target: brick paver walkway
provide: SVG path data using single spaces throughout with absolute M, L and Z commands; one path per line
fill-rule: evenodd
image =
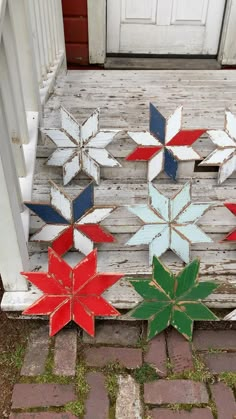
M 76 328 L 67 329 L 61 332 L 53 339 L 48 339 L 48 328 L 44 325 L 31 335 L 28 342 L 19 382 L 15 384 L 12 396 L 12 412 L 9 419 L 71 419 L 77 417 L 87 419 L 236 419 L 236 330 L 196 330 L 192 345 L 173 329 L 159 335 L 147 344 L 140 325 L 117 322 L 108 322 L 102 322 L 98 325 L 96 338 L 92 339 L 85 334 L 81 336 Z

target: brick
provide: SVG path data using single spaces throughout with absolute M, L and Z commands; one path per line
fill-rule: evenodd
M 172 366 L 173 373 L 179 373 L 184 371 L 189 370 L 194 368 L 192 356 L 192 351 L 191 344 L 179 333 L 173 328 L 168 334 L 167 338 L 167 342 L 168 352 Z
M 133 369 L 138 367 L 142 365 L 142 351 L 139 349 L 129 348 L 107 347 L 101 347 L 97 348 L 93 347 L 88 349 L 85 354 L 87 365 L 94 367 L 103 367 L 109 363 L 114 362 L 119 362 L 123 366 L 129 369 Z
M 46 360 L 47 360 L 49 348 L 49 331 L 47 326 L 43 326 L 31 333 L 27 347 L 22 368 L 21 369 L 21 375 L 26 376 L 32 376 L 41 375 L 44 373 Z
M 233 419 L 236 415 L 236 404 L 235 399 L 233 393 L 233 391 L 223 383 L 219 382 L 220 383 L 216 383 L 211 386 L 212 397 L 215 402 L 217 408 L 218 418 L 219 419 L 227 419 L 225 418 Z
M 148 418 L 153 419 L 200 419 L 213 419 L 212 411 L 208 408 L 194 408 L 190 411 L 183 411 L 185 410 L 178 411 L 174 411 L 170 409 L 160 408 L 153 408 L 155 409 L 149 411 L 148 414 Z
M 223 372 L 236 372 L 236 353 L 210 353 L 203 356 L 204 361 L 211 372 L 215 374 Z
M 164 377 L 166 377 L 167 373 L 167 359 L 166 346 L 165 335 L 163 332 L 156 336 L 149 342 L 147 350 L 145 354 L 144 355 L 144 361 L 147 363 L 151 364 L 156 370 L 159 376 Z
M 102 344 L 124 346 L 135 346 L 140 338 L 140 326 L 117 321 L 115 322 L 109 322 L 101 322 L 96 325 L 96 335 L 94 338 L 84 332 L 83 335 L 83 342 L 91 344 Z
M 116 419 L 142 419 L 142 405 L 140 397 L 140 386 L 130 375 L 126 376 L 119 375 L 118 380 L 118 386 L 119 386 L 116 403 L 116 416 L 115 414 Z
M 54 361 L 54 366 L 53 371 L 55 375 L 70 376 L 74 376 L 76 371 L 77 344 L 77 331 L 74 329 L 66 329 L 57 334 L 55 342 Z
M 87 374 L 87 382 L 90 386 L 90 390 L 86 402 L 86 413 L 83 419 L 94 419 L 92 418 L 101 419 L 107 419 L 109 416 L 109 400 L 107 392 L 105 385 L 105 378 L 103 374 L 99 372 L 91 372 Z
M 25 413 L 11 413 L 9 417 L 9 419 L 75 419 L 78 417 L 71 414 L 72 413 L 62 412 L 58 413 L 54 412 L 41 412 L 29 413 L 23 412 Z
M 69 402 L 76 400 L 76 396 L 72 385 L 52 384 L 15 384 L 13 389 L 12 402 L 12 408 L 14 409 L 18 408 L 22 409 L 38 407 L 62 406 Z
M 199 350 L 218 349 L 232 350 L 236 350 L 236 330 L 195 330 L 193 336 L 193 343 L 195 348 Z
M 179 403 L 190 404 L 203 403 L 207 403 L 209 398 L 206 387 L 203 383 L 196 382 L 189 380 L 164 380 L 163 379 L 153 382 L 144 384 L 144 399 L 145 403 L 154 404 L 158 405 L 168 403 L 172 404 Z

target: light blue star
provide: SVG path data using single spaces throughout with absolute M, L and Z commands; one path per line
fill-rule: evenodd
M 212 242 L 211 238 L 206 235 L 196 224 L 198 220 L 209 208 L 211 204 L 203 203 L 198 204 L 191 202 L 191 183 L 187 182 L 183 187 L 173 198 L 169 199 L 161 193 L 149 182 L 149 203 L 146 205 L 138 205 L 127 207 L 130 211 L 140 218 L 144 225 L 126 244 L 131 246 L 136 245 L 149 244 L 149 263 L 152 263 L 153 256 L 160 257 L 169 249 L 176 253 L 185 263 L 189 263 L 190 259 L 190 247 L 191 243 L 208 243 Z

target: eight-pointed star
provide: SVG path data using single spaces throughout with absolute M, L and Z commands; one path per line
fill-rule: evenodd
M 206 211 L 210 206 L 210 204 L 204 203 L 191 203 L 191 183 L 186 183 L 178 193 L 174 197 L 170 199 L 162 194 L 149 182 L 149 203 L 145 205 L 136 205 L 128 207 L 129 210 L 141 219 L 144 225 L 126 244 L 129 245 L 138 245 L 149 244 L 149 261 L 151 265 L 154 254 L 158 257 L 165 253 L 169 248 L 179 256 L 184 262 L 188 263 L 190 259 L 190 247 L 191 243 L 208 243 L 212 241 L 195 223 Z
M 170 325 L 174 327 L 190 341 L 192 338 L 193 324 L 194 320 L 217 320 L 217 317 L 199 300 L 204 299 L 219 286 L 213 282 L 199 282 L 198 276 L 199 266 L 199 261 L 197 258 L 188 265 L 176 276 L 170 271 L 155 257 L 153 259 L 153 272 L 151 280 L 143 279 L 131 279 L 129 280 L 136 290 L 144 299 L 140 304 L 129 313 L 130 316 L 136 319 L 148 320 L 148 339 L 152 338 Z
M 227 178 L 231 176 L 236 169 L 236 118 L 228 109 L 225 113 L 225 130 L 211 130 L 207 131 L 208 134 L 213 143 L 218 147 L 204 159 L 198 166 L 219 166 L 218 183 L 220 184 L 224 182 Z
M 112 156 L 105 148 L 113 139 L 118 130 L 99 131 L 99 110 L 96 110 L 81 126 L 67 110 L 61 107 L 61 129 L 42 129 L 42 132 L 48 136 L 55 144 L 58 147 L 47 161 L 47 164 L 53 166 L 63 166 L 63 181 L 66 186 L 80 171 L 84 172 L 98 184 L 100 183 L 100 166 L 111 167 L 120 166 L 119 162 L 112 157 Z
M 50 247 L 48 253 L 49 264 L 48 272 L 21 272 L 27 279 L 44 293 L 42 297 L 25 310 L 22 314 L 37 315 L 50 315 L 50 336 L 54 335 L 68 323 L 73 320 L 75 322 L 90 335 L 94 337 L 94 320 L 95 316 L 118 316 L 120 313 L 102 297 L 102 293 L 118 281 L 123 275 L 119 273 L 97 273 L 97 253 L 96 249 L 73 268 L 70 266 L 53 251 Z
M 98 224 L 110 214 L 116 207 L 114 206 L 94 206 L 94 186 L 91 182 L 74 200 L 67 196 L 64 191 L 59 188 L 56 184 L 51 181 L 51 185 L 50 204 L 44 203 L 25 202 L 25 205 L 43 220 L 46 224 L 36 233 L 31 238 L 32 241 L 50 242 L 53 249 L 61 256 L 73 247 L 79 251 L 86 255 L 92 251 L 94 242 L 112 242 L 115 240 L 113 236 Z
M 148 161 L 148 180 L 151 181 L 163 171 L 170 177 L 175 180 L 176 178 L 178 166 L 178 161 L 186 161 L 197 160 L 201 158 L 197 152 L 192 148 L 192 144 L 206 131 L 203 129 L 185 130 L 181 130 L 182 118 L 182 106 L 178 107 L 172 115 L 167 120 L 150 102 L 150 126 L 149 131 L 139 132 L 128 132 L 129 136 L 139 145 L 131 154 L 126 157 L 126 160 L 143 160 Z

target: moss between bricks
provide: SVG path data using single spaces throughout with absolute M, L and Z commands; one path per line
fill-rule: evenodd
M 143 384 L 147 382 L 155 381 L 155 380 L 159 379 L 159 377 L 156 371 L 150 364 L 146 363 L 144 363 L 141 367 L 136 369 L 133 371 L 132 375 L 137 382 L 141 384 Z

